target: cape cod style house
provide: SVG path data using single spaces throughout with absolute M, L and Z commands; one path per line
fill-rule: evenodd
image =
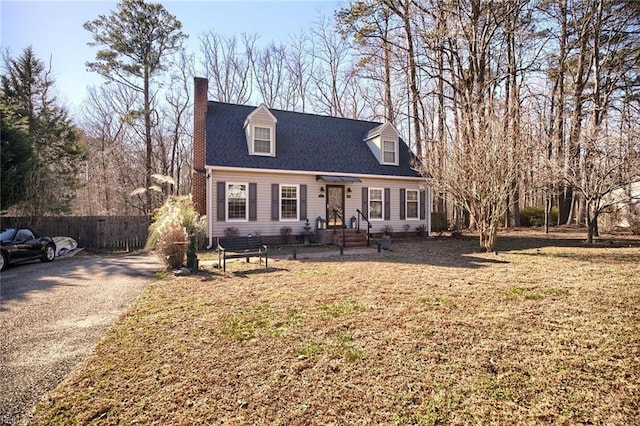
M 283 228 L 291 228 L 291 236 L 302 235 L 307 218 L 314 231 L 350 228 L 359 220 L 361 229 L 366 229 L 366 219 L 371 224 L 370 233 L 380 234 L 386 231 L 430 234 L 431 196 L 424 179 L 412 167 L 411 152 L 390 123 L 379 123 L 270 109 L 263 105 L 256 107 L 207 101 L 208 80 L 195 77 L 194 118 L 194 158 L 193 199 L 197 209 L 207 216 L 207 237 L 210 245 L 232 230 L 241 235 L 260 235 L 264 242 L 279 242 Z

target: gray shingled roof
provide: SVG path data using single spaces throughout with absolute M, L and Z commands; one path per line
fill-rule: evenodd
M 219 166 L 279 170 L 304 171 L 366 175 L 375 175 L 417 177 L 420 175 L 410 167 L 410 152 L 404 141 L 400 140 L 399 166 L 381 165 L 362 139 L 372 130 L 382 123 L 362 121 L 269 109 L 277 119 L 276 130 L 276 157 L 252 156 L 248 154 L 245 132 L 243 126 L 245 119 L 257 107 L 229 104 L 209 101 L 208 105 L 207 118 L 207 146 L 206 165 L 211 166 Z

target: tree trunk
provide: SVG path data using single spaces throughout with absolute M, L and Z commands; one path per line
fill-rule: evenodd
M 554 121 L 555 128 L 554 137 L 556 147 L 556 161 L 561 164 L 566 154 L 564 145 L 565 141 L 565 77 L 568 37 L 567 18 L 567 0 L 560 0 L 558 5 L 560 13 L 560 33 L 557 72 L 557 77 L 555 81 L 553 97 L 555 102 L 551 103 L 555 110 Z M 572 189 L 564 183 L 559 185 L 558 206 L 558 212 L 557 225 L 566 224 L 569 219 L 569 213 L 572 197 Z
M 102 169 L 101 171 L 104 194 L 105 198 L 104 212 L 108 217 L 111 213 L 110 198 L 110 186 L 108 182 L 109 173 L 105 154 L 106 148 L 105 138 L 101 136 L 101 157 Z
M 509 195 L 506 200 L 505 205 L 504 226 L 505 230 L 511 227 L 511 212 L 510 207 L 511 201 Z
M 587 202 L 587 220 L 588 232 L 587 241 L 588 245 L 593 243 L 594 231 L 594 219 L 591 218 L 591 213 L 590 202 Z
M 573 108 L 571 116 L 571 127 L 569 132 L 568 148 L 565 154 L 566 176 L 572 175 L 576 177 L 580 175 L 580 171 L 581 139 L 583 127 L 583 111 L 585 103 L 585 91 L 589 74 L 589 63 L 590 65 L 588 38 L 588 26 L 583 24 L 578 41 L 577 63 L 574 69 L 572 98 Z M 577 197 L 571 196 L 571 209 L 572 213 L 566 223 L 569 224 L 573 217 L 580 218 L 576 215 L 577 211 L 575 200 Z
M 407 43 L 409 67 L 409 82 L 411 94 L 411 100 L 414 129 L 415 138 L 416 154 L 418 158 L 422 158 L 422 147 L 420 126 L 419 103 L 420 93 L 417 86 L 417 65 L 415 59 L 415 53 L 413 43 L 413 36 L 411 31 L 410 20 L 407 1 L 405 20 L 405 30 L 407 39 Z
M 146 185 L 144 214 L 150 214 L 152 207 L 152 196 L 150 187 L 152 186 L 152 152 L 151 121 L 150 82 L 150 77 L 148 67 L 145 67 L 144 76 L 144 110 L 145 130 L 146 152 L 146 179 L 145 183 Z
M 520 105 L 518 81 L 517 53 L 516 48 L 516 33 L 518 25 L 519 11 L 514 11 L 509 24 L 508 30 L 505 36 L 507 55 L 507 77 L 505 81 L 506 120 L 504 126 L 505 135 L 512 138 L 514 147 L 517 151 L 517 146 L 521 144 L 520 119 Z M 507 209 L 508 220 L 505 220 L 505 227 L 520 227 L 519 184 L 522 175 L 519 175 L 513 179 L 511 195 Z
M 391 83 L 391 49 L 389 43 L 387 39 L 387 32 L 383 39 L 384 63 L 384 70 L 385 102 L 386 118 L 389 122 L 394 123 L 395 121 L 395 115 L 392 96 Z
M 488 224 L 480 222 L 478 225 L 479 238 L 480 246 L 487 252 L 491 252 L 495 251 L 497 232 L 497 222 L 490 220 Z
M 519 191 L 519 187 L 518 183 L 515 183 L 516 187 L 514 191 L 513 211 L 511 227 L 517 227 L 521 226 L 520 215 Z
M 559 195 L 558 210 L 558 225 L 566 225 L 571 224 L 571 213 L 573 202 L 573 189 L 569 185 L 563 184 L 562 189 Z
M 552 206 L 552 198 L 550 197 L 548 192 L 547 191 L 546 198 L 547 198 L 545 202 L 545 234 L 549 234 L 550 221 Z
M 415 138 L 415 152 L 418 158 L 422 158 L 421 127 L 421 122 L 419 112 L 420 93 L 417 83 L 417 71 L 416 54 L 414 44 L 414 34 L 411 24 L 411 11 L 409 10 L 412 0 L 397 1 L 399 0 L 384 0 L 384 4 L 395 14 L 402 20 L 404 33 L 406 38 L 407 46 L 408 83 L 410 91 L 411 114 L 413 119 L 413 123 Z

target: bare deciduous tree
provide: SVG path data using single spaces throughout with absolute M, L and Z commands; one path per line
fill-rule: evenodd
M 640 37 L 627 31 L 628 25 L 639 22 L 640 11 L 623 14 L 625 2 L 605 2 L 601 0 L 589 1 L 583 16 L 580 46 L 578 60 L 577 81 L 573 84 L 580 87 L 580 97 L 574 96 L 574 112 L 575 126 L 580 126 L 572 136 L 573 155 L 565 173 L 565 180 L 581 194 L 588 231 L 587 242 L 591 242 L 598 233 L 597 222 L 598 216 L 608 205 L 603 200 L 611 192 L 628 184 L 639 176 L 640 169 L 634 156 L 634 147 L 629 145 L 629 139 L 622 129 L 617 130 L 614 124 L 624 119 L 619 112 L 631 94 L 627 83 L 635 78 L 640 70 L 640 52 L 637 47 Z M 582 113 L 589 109 L 589 116 Z M 578 109 L 581 117 L 575 117 Z
M 519 177 L 523 156 L 523 145 L 514 142 L 519 132 L 517 124 L 509 123 L 509 99 L 504 99 L 499 95 L 505 92 L 505 81 L 512 82 L 506 69 L 500 65 L 507 43 L 504 36 L 508 18 L 514 12 L 508 3 L 495 4 L 478 1 L 456 3 L 458 8 L 452 9 L 450 15 L 437 17 L 448 21 L 434 25 L 446 33 L 440 36 L 446 42 L 442 45 L 446 59 L 442 67 L 451 97 L 450 102 L 451 114 L 449 124 L 451 137 L 433 145 L 427 154 L 425 164 L 425 174 L 434 187 L 450 195 L 469 212 L 478 231 L 481 247 L 490 252 L 495 248 L 498 225 L 507 208 L 507 202 L 515 193 L 513 184 Z
M 172 187 L 170 192 L 173 196 L 189 193 L 191 189 L 191 142 L 192 136 L 191 132 L 192 114 L 191 89 L 190 85 L 193 72 L 190 58 L 183 52 L 176 68 L 176 74 L 171 77 L 170 89 L 165 94 L 166 107 L 163 111 L 162 116 L 164 127 L 170 138 L 170 146 L 168 162 L 168 169 L 163 169 L 162 173 L 173 178 L 175 183 Z
M 236 36 L 226 38 L 210 30 L 200 36 L 200 65 L 206 77 L 211 82 L 209 89 L 214 99 L 223 102 L 242 104 L 248 103 L 252 96 L 252 89 L 251 58 L 254 52 L 257 35 L 243 35 L 240 42 Z
M 314 42 L 312 54 L 316 65 L 314 69 L 312 94 L 314 101 L 314 108 L 317 112 L 340 117 L 347 116 L 344 106 L 345 94 L 351 81 L 352 71 L 351 51 L 346 40 L 334 32 L 329 20 L 321 16 L 311 30 Z
M 392 14 L 387 5 L 377 0 L 358 0 L 346 7 L 342 8 L 336 13 L 336 17 L 340 32 L 345 36 L 352 36 L 355 46 L 363 53 L 357 64 L 360 85 L 365 90 L 361 91 L 363 96 L 368 99 L 369 108 L 372 112 L 373 116 L 377 116 L 378 105 L 382 105 L 384 113 L 382 115 L 385 121 L 395 123 L 397 113 L 392 92 L 392 64 L 393 56 L 392 51 L 396 46 L 392 46 L 393 31 Z M 364 86 L 363 81 L 371 80 L 371 87 Z
M 302 112 L 306 112 L 307 110 L 310 87 L 310 82 L 314 73 L 314 61 L 311 53 L 310 39 L 308 33 L 302 32 L 291 37 L 286 52 L 285 68 L 288 75 L 292 94 L 291 109 Z
M 85 214 L 96 215 L 106 215 L 121 214 L 130 208 L 127 194 L 135 187 L 144 185 L 144 182 L 127 181 L 124 187 L 121 180 L 132 178 L 132 170 L 140 166 L 130 161 L 132 151 L 141 151 L 143 147 L 132 132 L 129 115 L 139 102 L 138 93 L 122 85 L 104 85 L 99 88 L 93 87 L 88 89 L 88 95 L 84 102 L 82 124 L 85 139 L 89 149 L 89 153 L 86 164 L 86 187 L 80 194 L 86 199 L 81 208 Z
M 288 78 L 286 66 L 286 49 L 283 45 L 278 46 L 273 42 L 268 44 L 265 48 L 257 51 L 252 57 L 252 66 L 258 91 L 267 107 L 274 108 L 286 109 L 289 102 L 287 101 L 288 89 Z

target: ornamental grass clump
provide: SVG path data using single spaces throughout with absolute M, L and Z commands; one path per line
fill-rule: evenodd
M 170 196 L 163 205 L 154 212 L 153 221 L 149 228 L 149 234 L 145 248 L 149 250 L 155 250 L 166 265 L 168 269 L 178 269 L 183 265 L 187 242 L 190 235 L 196 236 L 196 241 L 203 234 L 205 218 L 196 211 L 190 195 L 184 196 Z
M 184 227 L 183 227 L 178 223 L 172 223 L 165 226 L 156 243 L 156 250 L 169 270 L 179 269 L 183 266 L 186 250 L 186 246 L 187 234 Z

